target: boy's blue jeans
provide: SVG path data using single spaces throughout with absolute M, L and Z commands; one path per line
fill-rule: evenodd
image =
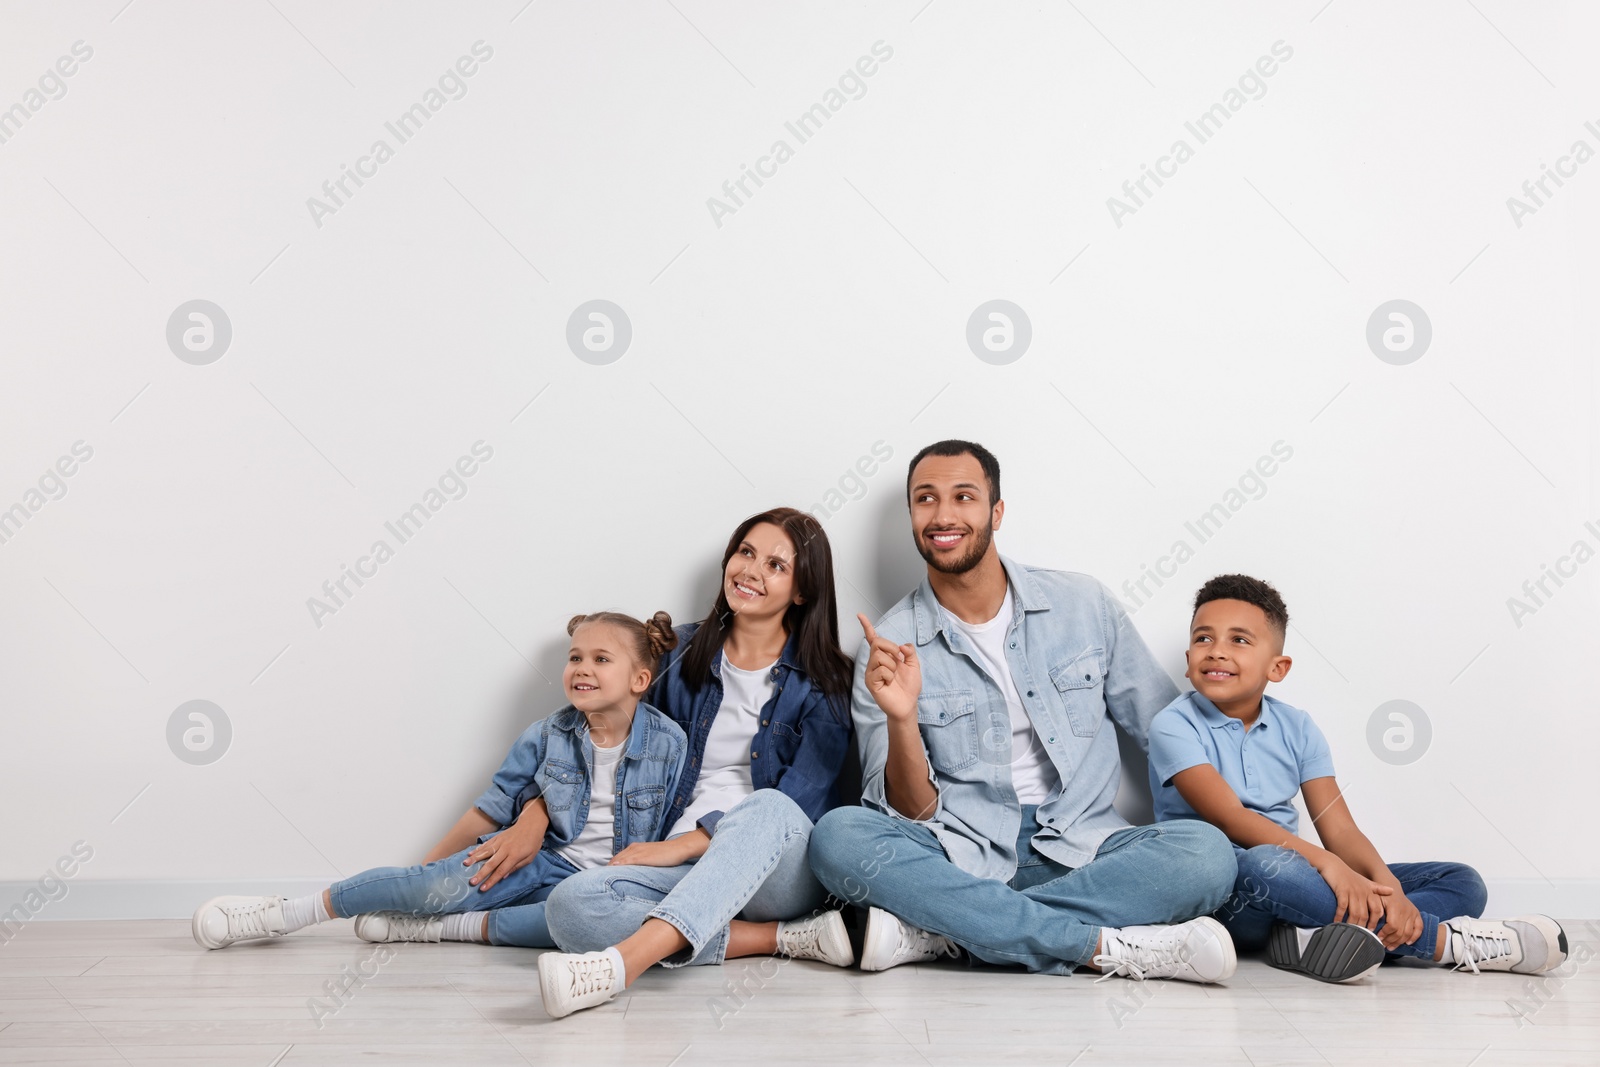
M 1318 927 L 1332 922 L 1338 906 L 1334 892 L 1313 866 L 1295 850 L 1265 844 L 1248 849 L 1235 847 L 1239 870 L 1232 897 L 1213 915 L 1227 927 L 1239 950 L 1248 951 L 1264 948 L 1275 920 L 1303 927 Z M 1389 863 L 1407 898 L 1420 910 L 1424 925 L 1422 933 L 1414 943 L 1397 947 L 1391 955 L 1433 959 L 1439 922 L 1462 915 L 1479 918 L 1488 900 L 1483 880 L 1473 868 L 1455 862 Z
M 430 916 L 489 910 L 488 931 L 490 944 L 542 948 L 555 947 L 545 920 L 545 900 L 558 884 L 578 871 L 568 861 L 550 850 L 542 850 L 525 866 L 505 877 L 485 893 L 468 882 L 483 865 L 463 866 L 463 861 L 476 844 L 454 855 L 422 866 L 375 868 L 333 884 L 330 892 L 334 916 L 349 917 L 368 912 L 391 911 Z
M 978 960 L 1000 965 L 1020 965 L 1037 972 L 1067 974 L 1094 957 L 1102 927 L 1185 921 L 1212 912 L 1227 896 L 1236 876 L 1233 854 L 1225 835 L 1207 823 L 1189 820 L 1119 829 L 1104 840 L 1092 861 L 1076 869 L 1060 865 L 1033 850 L 1030 839 L 1039 831 L 1035 806 L 1023 806 L 1017 845 L 1019 865 L 1009 883 L 980 877 L 955 866 L 927 826 L 864 807 L 839 808 L 822 817 L 811 842 L 811 863 L 821 882 L 836 896 L 859 907 L 878 906 L 915 927 L 950 938 Z

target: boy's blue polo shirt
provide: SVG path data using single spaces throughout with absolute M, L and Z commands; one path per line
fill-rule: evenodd
M 1175 774 L 1209 762 L 1230 785 L 1246 808 L 1266 817 L 1292 833 L 1298 834 L 1298 811 L 1293 802 L 1302 782 L 1335 775 L 1331 752 L 1323 734 L 1306 712 L 1263 695 L 1260 716 L 1247 732 L 1240 721 L 1224 715 L 1211 701 L 1194 691 L 1179 697 L 1155 716 L 1150 729 L 1149 768 L 1156 820 L 1200 818 L 1171 783 Z

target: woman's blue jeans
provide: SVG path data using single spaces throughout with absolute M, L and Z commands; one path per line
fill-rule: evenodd
M 808 844 L 814 826 L 793 800 L 775 789 L 757 790 L 721 818 L 707 851 L 695 862 L 674 867 L 608 866 L 585 871 L 560 884 L 547 901 L 549 928 L 557 944 L 567 952 L 597 951 L 616 944 L 636 932 L 648 918 L 660 918 L 680 930 L 690 948 L 662 962 L 664 966 L 720 964 L 726 956 L 730 921 L 737 918 L 759 923 L 795 919 L 816 911 L 827 897 L 808 864 Z

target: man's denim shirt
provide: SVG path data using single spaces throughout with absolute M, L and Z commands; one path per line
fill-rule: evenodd
M 813 823 L 837 803 L 835 785 L 849 748 L 851 721 L 843 694 L 830 698 L 815 685 L 798 660 L 798 631 L 791 633 L 771 674 L 775 684 L 773 695 L 762 709 L 752 748 L 750 765 L 753 788 L 774 788 L 790 797 Z M 690 743 L 687 763 L 663 825 L 669 831 L 687 807 L 697 786 L 708 735 L 721 707 L 724 690 L 721 679 L 723 652 L 719 649 L 710 662 L 710 676 L 694 691 L 683 677 L 683 655 L 699 623 L 676 627 L 679 644 L 665 656 L 647 697 L 687 731 Z M 723 812 L 710 812 L 697 823 L 713 836 Z
M 542 796 L 550 817 L 544 848 L 558 848 L 570 845 L 585 825 L 589 814 L 594 749 L 586 716 L 570 704 L 529 727 L 512 746 L 491 784 L 473 805 L 503 828 L 511 824 L 529 801 Z M 664 829 L 668 795 L 681 772 L 688 743 L 682 730 L 663 714 L 642 700 L 637 706 L 624 753 L 618 764 L 613 854 L 634 842 L 654 842 Z
M 1112 718 L 1146 751 L 1151 719 L 1178 695 L 1174 683 L 1155 661 L 1122 608 L 1100 582 L 1087 575 L 1025 566 L 1001 557 L 1015 605 L 1004 652 L 1019 695 L 1062 784 L 1038 808 L 1034 850 L 1061 864 L 1074 868 L 1090 863 L 1104 839 L 1128 823 L 1111 806 L 1120 782 L 1121 763 Z M 1008 881 L 1016 871 L 1021 808 L 1011 783 L 1011 723 L 1002 691 L 967 653 L 968 639 L 953 626 L 926 578 L 874 626 L 880 635 L 898 644 L 915 643 L 921 666 L 922 688 L 918 703 L 919 728 L 938 795 L 938 809 L 926 821 L 953 863 L 976 876 Z M 895 817 L 906 818 L 886 801 L 884 774 L 888 748 L 886 720 L 863 682 L 871 647 L 864 642 L 856 663 L 853 708 L 863 767 L 863 803 Z

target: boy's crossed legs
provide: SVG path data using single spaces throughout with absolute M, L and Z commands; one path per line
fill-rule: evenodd
M 1474 970 L 1512 970 L 1521 973 L 1541 973 L 1562 963 L 1567 951 L 1565 935 L 1557 923 L 1543 916 L 1529 916 L 1498 922 L 1476 922 L 1487 904 L 1487 891 L 1479 874 L 1469 866 L 1453 862 L 1389 863 L 1404 895 L 1422 913 L 1423 929 L 1416 941 L 1390 949 L 1389 957 L 1409 957 Z M 1213 916 L 1226 926 L 1240 949 L 1248 951 L 1266 947 L 1277 922 L 1304 929 L 1331 925 L 1339 908 L 1336 895 L 1322 875 L 1297 851 L 1272 845 L 1237 850 L 1238 876 L 1232 897 Z M 1384 929 L 1380 919 L 1373 930 Z

